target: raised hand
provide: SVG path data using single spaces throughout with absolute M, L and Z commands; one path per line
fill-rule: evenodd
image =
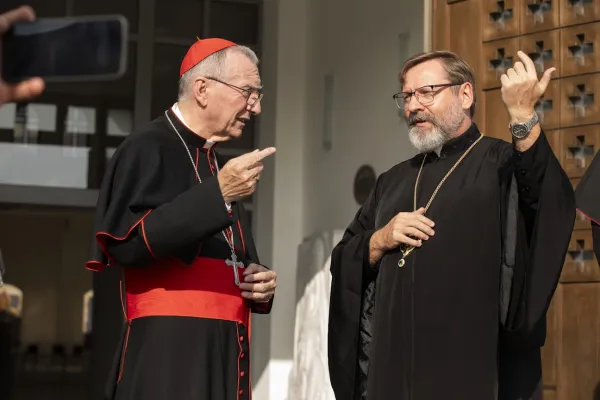
M 227 162 L 220 171 L 218 175 L 218 180 L 221 191 L 225 201 L 229 203 L 243 199 L 253 194 L 257 183 L 260 178 L 260 173 L 263 168 L 261 161 L 265 158 L 275 153 L 277 151 L 273 146 L 262 150 L 256 150 L 250 153 L 247 153 L 232 159 Z
M 511 117 L 511 122 L 526 122 L 533 116 L 535 109 L 535 105 L 544 93 L 550 82 L 552 73 L 557 69 L 552 67 L 543 72 L 542 78 L 538 80 L 536 67 L 532 60 L 521 50 L 517 54 L 521 61 L 515 62 L 514 66 L 506 71 L 500 78 L 502 85 L 501 92 L 503 101 Z
M 44 91 L 44 81 L 39 78 L 32 78 L 16 84 L 8 84 L 0 79 L 0 106 L 9 102 L 26 100 L 39 95 Z M 31 21 L 35 19 L 35 14 L 32 8 L 27 6 L 24 6 L 8 11 L 0 15 L 0 35 L 4 35 L 15 22 L 26 21 Z

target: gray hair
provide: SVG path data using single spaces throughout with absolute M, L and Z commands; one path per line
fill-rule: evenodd
M 212 54 L 206 58 L 182 75 L 179 82 L 178 96 L 179 100 L 184 99 L 191 91 L 194 80 L 199 76 L 203 76 L 223 80 L 227 78 L 224 76 L 225 62 L 228 53 L 233 52 L 238 52 L 244 55 L 252 61 L 257 66 L 259 62 L 259 59 L 253 50 L 246 46 L 236 45 L 237 46 L 228 47 Z

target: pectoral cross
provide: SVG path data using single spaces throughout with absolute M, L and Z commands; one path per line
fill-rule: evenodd
M 227 265 L 232 267 L 233 269 L 234 277 L 234 281 L 236 286 L 239 286 L 240 282 L 239 278 L 238 267 L 243 268 L 244 268 L 244 266 L 243 262 L 237 260 L 237 256 L 236 256 L 235 252 L 232 252 L 231 257 L 225 261 Z

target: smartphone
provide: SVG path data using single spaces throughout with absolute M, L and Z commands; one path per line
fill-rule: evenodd
M 123 15 L 112 15 L 108 16 L 89 16 L 39 19 L 31 22 L 17 22 L 0 38 L 1 56 L 0 72 L 3 80 L 10 83 L 15 83 L 31 77 L 41 77 L 47 82 L 103 81 L 118 79 L 126 73 L 128 54 L 128 21 Z

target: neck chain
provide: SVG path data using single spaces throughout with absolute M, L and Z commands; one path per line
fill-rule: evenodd
M 427 212 L 439 190 L 446 180 L 450 175 L 463 160 L 467 155 L 474 147 L 483 137 L 482 134 L 463 154 L 446 174 L 439 183 L 430 198 L 425 207 L 425 213 Z M 414 188 L 413 205 L 415 212 L 417 209 L 417 193 L 418 185 L 427 155 L 425 154 L 422 161 L 416 180 Z M 403 267 L 405 264 L 405 260 L 408 255 L 415 249 L 415 246 L 410 246 L 406 245 L 408 246 L 403 246 L 401 259 L 397 262 L 399 267 Z
M 237 256 L 235 251 L 234 242 L 234 237 L 232 228 L 228 226 L 222 233 L 231 251 L 231 259 L 226 260 L 226 264 L 233 268 L 234 276 L 234 280 L 236 285 L 240 284 L 239 276 L 238 267 L 244 267 L 243 263 L 237 260 Z M 170 124 L 172 128 L 179 138 L 184 146 L 186 150 L 193 167 L 195 173 L 199 183 L 203 182 L 202 181 L 197 168 L 190 151 L 185 141 L 171 120 L 168 114 L 168 110 L 165 111 L 165 115 Z M 218 174 L 219 168 L 218 164 L 215 158 L 215 165 Z M 231 240 L 228 238 L 231 237 Z

